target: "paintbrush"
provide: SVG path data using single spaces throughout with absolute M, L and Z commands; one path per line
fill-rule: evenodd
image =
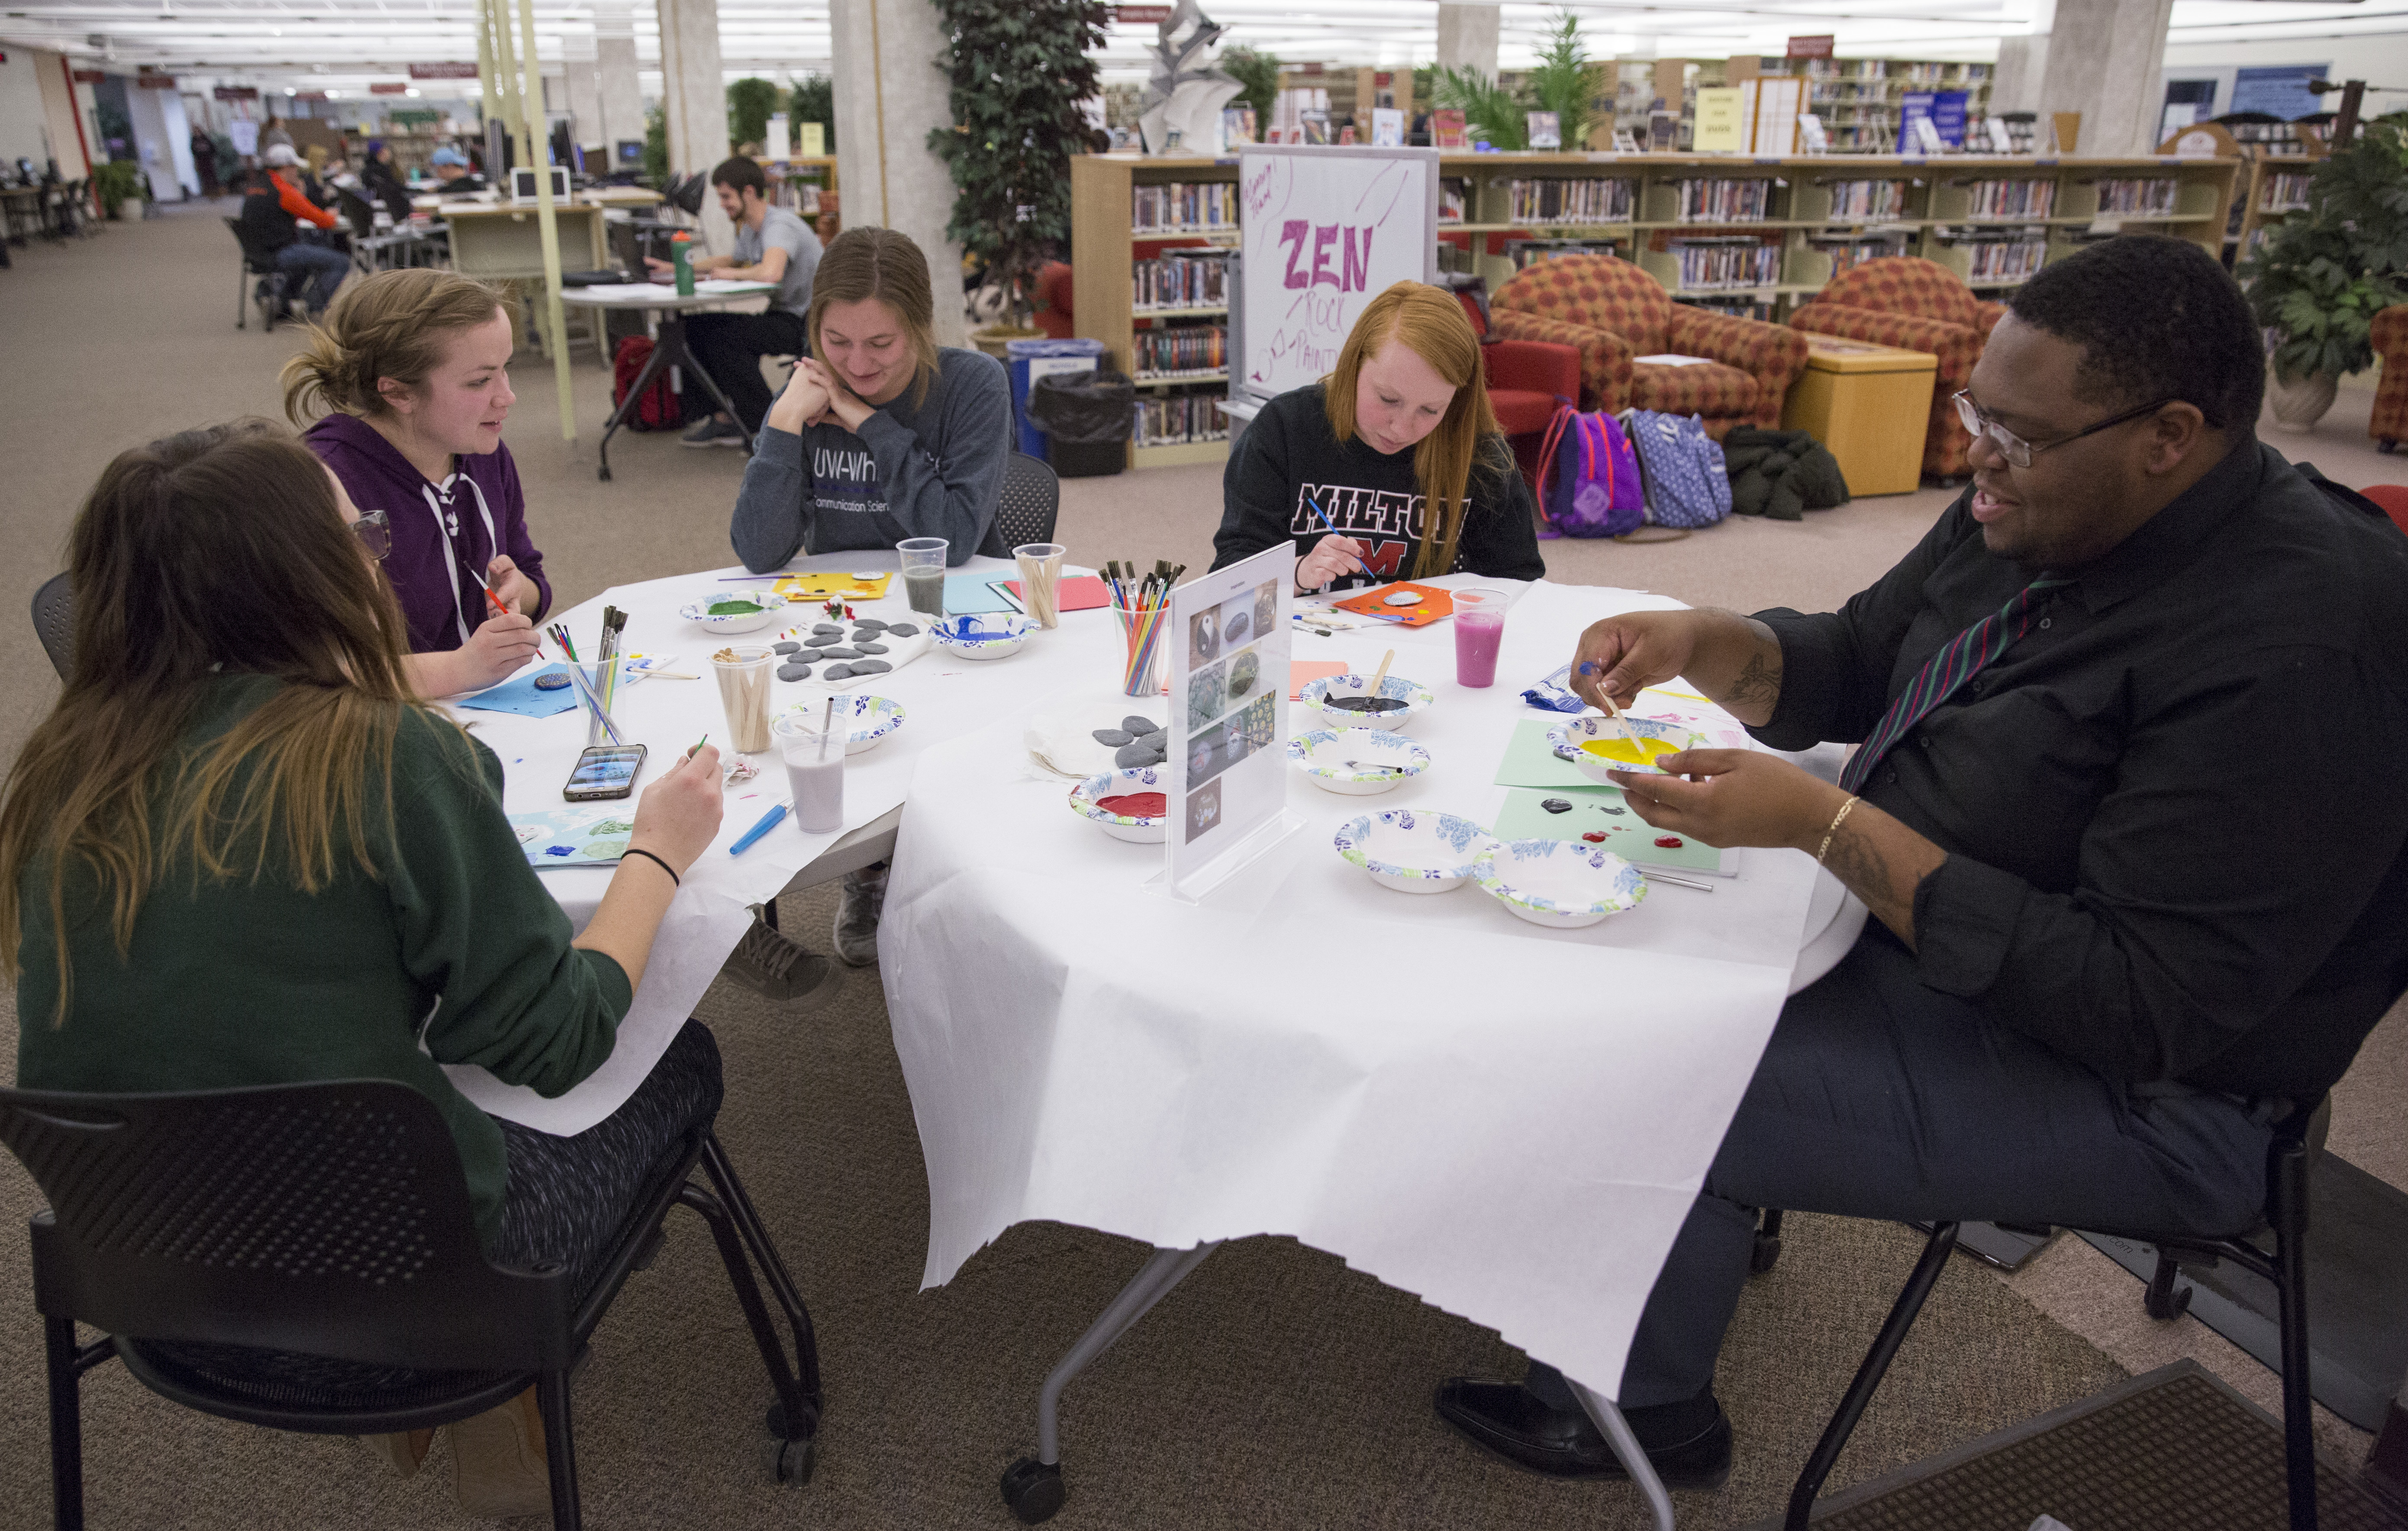
M 1368 698 L 1378 698 L 1381 694 L 1381 688 L 1394 657 L 1394 651 L 1392 647 L 1385 652 L 1379 667 L 1364 694 Z M 1377 709 L 1372 709 L 1372 716 L 1377 717 Z
M 1662 881 L 1711 894 L 1715 891 L 1714 887 L 1708 883 L 1671 875 L 1650 867 L 1642 868 L 1642 875 L 1650 881 Z
M 1315 498 L 1308 495 L 1307 502 L 1328 532 L 1333 536 L 1340 535 L 1333 522 Z M 1367 565 L 1357 556 L 1353 561 L 1365 576 L 1376 579 Z
M 1630 744 L 1634 759 L 1644 766 L 1648 758 L 1639 737 L 1631 727 L 1627 715 L 1614 704 L 1612 698 L 1600 690 L 1599 694 L 1609 714 L 1618 724 L 1624 738 Z

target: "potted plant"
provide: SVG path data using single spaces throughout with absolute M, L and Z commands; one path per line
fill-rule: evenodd
M 2375 313 L 2406 298 L 2397 278 L 2408 268 L 2408 116 L 2392 116 L 2369 123 L 2359 138 L 2319 165 L 2311 182 L 2306 211 L 2279 224 L 2238 267 L 2255 315 L 2267 331 L 2272 372 L 2271 398 L 2276 424 L 2285 430 L 2308 432 L 2332 405 L 2340 379 L 2373 364 L 2370 329 Z
M 1002 322 L 972 336 L 974 341 L 1000 357 L 1006 340 L 1042 334 L 1028 326 L 1036 272 L 1056 248 L 1067 246 L 1070 236 L 1070 157 L 1084 148 L 1089 126 L 1079 104 L 1099 93 L 1095 51 L 1102 48 L 1108 7 L 1101 0 L 937 0 L 949 32 L 952 127 L 931 130 L 927 145 L 948 164 L 957 193 L 947 233 L 985 266 L 987 286 L 1001 293 Z
M 142 195 L 142 183 L 137 165 L 130 160 L 110 160 L 95 165 L 93 179 L 107 219 L 119 220 L 126 201 L 137 202 L 134 216 L 138 219 L 141 215 L 138 202 Z

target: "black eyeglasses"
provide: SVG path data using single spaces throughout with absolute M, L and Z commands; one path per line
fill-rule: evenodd
M 383 509 L 366 511 L 351 524 L 351 529 L 371 557 L 380 561 L 390 553 L 392 543 L 389 517 Z
M 1960 391 L 1952 397 L 1961 424 L 1975 438 L 1986 438 L 2014 467 L 2028 467 L 2034 453 L 2069 443 L 2150 414 L 2176 400 L 2167 397 L 2100 422 L 2067 436 L 2035 445 L 2012 433 L 1979 408 L 1966 391 Z

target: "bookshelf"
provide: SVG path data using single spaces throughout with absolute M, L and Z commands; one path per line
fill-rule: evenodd
M 1770 158 L 1686 154 L 1620 155 L 1596 151 L 1441 154 L 1440 267 L 1481 274 L 1493 293 L 1526 261 L 1574 249 L 1614 253 L 1653 273 L 1678 301 L 1776 322 L 1855 262 L 1892 254 L 1923 256 L 1951 268 L 1984 296 L 1996 297 L 2091 240 L 2124 231 L 2167 233 L 2220 251 L 2243 162 L 2232 158 L 1827 155 Z M 1226 301 L 1189 301 L 1200 290 L 1182 278 L 1176 301 L 1139 309 L 1137 263 L 1197 263 L 1236 246 L 1237 230 L 1214 220 L 1196 188 L 1236 186 L 1237 159 L 1108 154 L 1073 157 L 1074 332 L 1104 343 L 1111 365 L 1139 379 L 1140 402 L 1168 409 L 1170 401 L 1225 394 L 1224 368 L 1150 379 L 1134 367 L 1140 332 L 1226 325 Z M 1206 424 L 1197 439 L 1132 448 L 1132 467 L 1225 458 L 1226 428 Z M 1182 208 L 1182 219 L 1137 220 L 1140 207 Z
M 1871 58 L 1796 60 L 1742 57 L 1738 59 L 1629 61 L 1612 65 L 1612 127 L 1632 132 L 1641 145 L 1648 144 L 1652 114 L 1657 104 L 1679 120 L 1673 150 L 1691 149 L 1697 89 L 1740 82 L 1752 61 L 1756 78 L 1787 75 L 1806 80 L 1804 107 L 1822 118 L 1833 151 L 1880 153 L 1896 150 L 1901 101 L 1908 93 L 1964 91 L 1969 125 L 1986 114 L 1994 66 L 1988 64 Z M 1670 71 L 1682 70 L 1682 83 L 1675 98 Z
M 769 197 L 772 204 L 793 209 L 815 229 L 824 244 L 838 231 L 838 161 L 831 156 L 796 156 L 781 160 L 755 156 L 769 178 Z

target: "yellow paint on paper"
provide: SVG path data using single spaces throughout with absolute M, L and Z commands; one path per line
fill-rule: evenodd
M 873 600 L 884 597 L 892 575 L 883 573 L 866 579 L 845 572 L 792 574 L 780 579 L 773 587 L 776 593 L 792 599 L 823 600 L 835 596 L 850 600 Z
M 1616 737 L 1594 739 L 1583 743 L 1580 749 L 1593 755 L 1621 764 L 1639 765 L 1649 764 L 1661 756 L 1680 751 L 1680 746 L 1666 740 L 1643 736 L 1636 738 Z

